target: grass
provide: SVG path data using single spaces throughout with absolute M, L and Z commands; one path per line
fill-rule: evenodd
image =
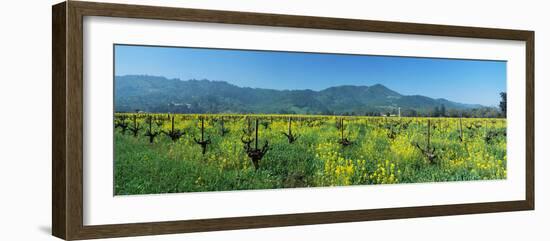
M 458 119 L 448 118 L 431 119 L 430 145 L 435 151 L 436 159 L 431 163 L 416 145 L 427 147 L 427 118 L 418 118 L 349 117 L 344 122 L 344 136 L 353 143 L 347 147 L 340 144 L 341 132 L 338 128 L 339 117 L 315 116 L 293 116 L 292 131 L 299 138 L 291 144 L 283 133 L 288 131 L 288 116 L 268 115 L 241 116 L 232 115 L 224 119 L 224 126 L 229 132 L 221 136 L 221 115 L 205 115 L 205 137 L 211 140 L 205 155 L 193 138 L 200 138 L 200 115 L 176 115 L 175 128 L 186 132 L 176 143 L 164 134 L 157 136 L 151 144 L 143 128 L 136 138 L 127 131 L 123 134 L 119 127 L 115 131 L 115 195 L 217 191 L 357 185 L 485 180 L 506 178 L 506 119 L 462 119 L 464 141 L 460 141 L 460 123 Z M 259 146 L 268 141 L 270 149 L 260 161 L 259 170 L 255 169 L 241 142 L 249 123 L 257 119 L 261 122 L 258 128 Z M 171 123 L 166 114 L 152 116 L 157 119 L 167 119 L 159 123 L 152 124 L 152 129 L 158 131 L 171 129 Z M 142 126 L 148 127 L 145 116 L 139 113 L 136 122 Z M 126 121 L 133 125 L 129 117 Z M 249 138 L 254 138 L 254 132 Z

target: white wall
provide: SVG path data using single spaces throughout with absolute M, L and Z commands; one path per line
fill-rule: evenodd
M 550 19 L 545 1 L 516 1 L 508 3 L 501 1 L 418 1 L 378 1 L 371 3 L 364 1 L 314 1 L 281 0 L 275 1 L 249 1 L 245 0 L 223 1 L 206 0 L 198 1 L 145 1 L 133 0 L 116 2 L 151 3 L 186 7 L 339 17 L 399 21 L 536 30 L 536 40 L 536 211 L 383 221 L 264 229 L 156 236 L 154 240 L 278 240 L 363 240 L 367 239 L 384 240 L 525 240 L 547 240 L 550 236 L 547 229 L 550 216 L 549 188 L 550 176 L 544 170 L 550 170 L 547 147 L 550 143 L 544 136 L 550 134 L 546 123 L 550 121 L 544 105 L 550 101 L 548 96 L 550 72 L 546 67 L 550 65 L 550 28 L 547 23 Z M 31 1 L 5 1 L 0 11 L 1 40 L 0 49 L 0 134 L 0 240 L 57 240 L 50 236 L 51 200 L 50 190 L 51 168 L 51 15 L 50 6 L 58 1 L 35 0 Z M 130 240 L 152 240 L 153 236 L 127 239 Z

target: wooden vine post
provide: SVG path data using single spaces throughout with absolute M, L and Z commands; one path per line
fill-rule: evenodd
M 137 137 L 139 133 L 139 132 L 142 128 L 137 121 L 137 116 L 135 115 L 133 115 L 133 126 L 129 127 L 129 129 L 133 134 L 134 137 Z
M 437 159 L 437 155 L 435 152 L 435 147 L 433 147 L 430 145 L 430 141 L 431 133 L 430 134 L 431 127 L 431 123 L 429 118 L 428 120 L 427 140 L 427 144 L 425 148 L 421 147 L 417 142 L 415 146 L 423 153 L 423 155 L 427 158 L 429 163 L 431 164 L 435 163 L 436 157 Z
M 211 144 L 211 141 L 209 136 L 208 139 L 205 140 L 204 137 L 204 117 L 202 117 L 200 118 L 201 124 L 201 136 L 200 140 L 199 140 L 195 138 L 194 137 L 194 141 L 201 146 L 202 150 L 202 154 L 204 155 L 205 154 L 207 149 L 207 145 Z
M 225 123 L 224 118 L 222 115 L 220 123 L 221 127 L 220 132 L 221 136 L 224 136 L 229 133 L 229 129 L 225 128 Z
M 129 126 L 127 122 L 126 121 L 126 115 L 121 115 L 115 123 L 115 128 L 121 128 L 121 132 L 123 136 L 124 135 Z
M 256 119 L 255 122 L 255 136 L 254 140 L 250 140 L 251 139 L 246 140 L 245 137 L 241 138 L 242 142 L 245 144 L 244 148 L 247 153 L 248 156 L 251 160 L 254 166 L 255 170 L 258 170 L 260 167 L 260 161 L 264 156 L 270 148 L 269 145 L 268 141 L 266 140 L 262 148 L 258 148 L 258 119 Z M 253 149 L 250 145 L 252 141 L 256 142 L 255 143 Z
M 154 143 L 154 138 L 158 135 L 161 133 L 157 131 L 154 131 L 152 128 L 152 116 L 148 116 L 147 119 L 149 128 L 147 130 L 145 134 L 145 136 L 148 136 L 149 138 L 149 143 Z
M 288 119 L 288 133 L 283 132 L 283 133 L 287 138 L 289 143 L 291 144 L 297 140 L 298 139 L 298 135 L 293 134 L 292 131 L 292 119 L 290 116 Z
M 162 132 L 169 137 L 174 142 L 178 141 L 185 133 L 185 132 L 178 130 L 175 127 L 175 117 L 173 114 L 171 117 L 171 129 L 168 132 L 163 130 Z M 168 117 L 169 118 L 170 120 L 170 117 Z
M 352 144 L 352 140 L 351 142 L 347 137 L 344 137 L 344 131 L 345 127 L 344 122 L 344 118 L 340 119 L 340 125 L 341 137 L 339 141 L 340 144 L 345 147 L 346 146 L 348 146 Z

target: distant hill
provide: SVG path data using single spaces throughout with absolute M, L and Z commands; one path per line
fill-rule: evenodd
M 115 76 L 115 112 L 130 112 L 138 110 L 148 112 L 195 113 L 285 113 L 308 114 L 358 114 L 393 111 L 398 107 L 403 111 L 427 112 L 442 105 L 448 110 L 452 109 L 463 110 L 484 107 L 480 105 L 463 104 L 444 99 L 435 99 L 419 95 L 403 95 L 380 84 L 369 86 L 354 86 L 346 85 L 331 87 L 320 91 L 306 90 L 279 90 L 243 87 L 236 86 L 223 81 L 169 79 L 162 77 L 138 75 Z

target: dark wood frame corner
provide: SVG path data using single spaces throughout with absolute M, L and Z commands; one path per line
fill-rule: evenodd
M 422 24 L 331 18 L 206 10 L 70 1 L 69 1 L 52 6 L 52 25 L 52 96 L 53 108 L 52 119 L 52 232 L 54 236 L 69 240 L 163 234 L 300 225 L 406 218 L 527 210 L 534 210 L 534 32 L 529 31 Z M 160 222 L 87 226 L 83 224 L 83 43 L 83 16 L 101 16 L 220 23 L 342 30 L 461 37 L 491 39 L 517 40 L 526 42 L 526 111 L 526 195 L 524 200 L 466 204 L 411 207 L 293 214 Z

